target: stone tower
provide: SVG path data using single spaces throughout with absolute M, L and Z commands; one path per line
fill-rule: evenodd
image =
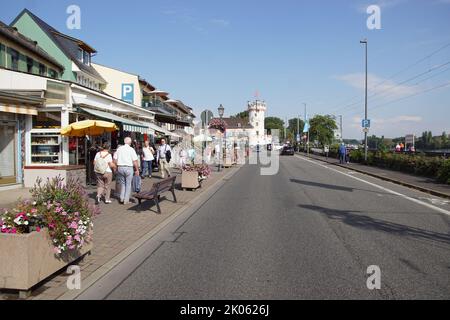
M 250 146 L 262 145 L 266 145 L 265 124 L 265 120 L 266 104 L 264 101 L 257 100 L 248 103 L 249 122 L 253 127 L 252 133 L 250 137 Z

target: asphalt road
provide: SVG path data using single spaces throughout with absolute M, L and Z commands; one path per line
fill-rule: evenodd
M 450 205 L 446 202 L 406 188 L 295 156 L 281 158 L 279 174 L 272 176 L 261 176 L 258 165 L 246 165 L 177 230 L 174 241 L 165 242 L 108 295 L 106 299 L 450 299 L 450 218 L 444 210 L 450 211 Z M 367 268 L 372 265 L 380 266 L 381 274 L 381 290 L 367 289 Z

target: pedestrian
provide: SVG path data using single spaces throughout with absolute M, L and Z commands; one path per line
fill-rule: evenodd
M 346 147 L 344 143 L 340 143 L 342 144 L 339 147 L 339 151 L 338 149 L 340 164 L 344 164 L 346 156 Z
M 124 139 L 124 145 L 118 148 L 118 149 L 114 156 L 114 159 L 118 168 L 117 171 L 117 178 L 120 184 L 121 191 L 120 194 L 120 203 L 125 204 L 129 204 L 130 197 L 131 193 L 132 182 L 133 176 L 133 171 L 135 176 L 139 176 L 139 159 L 137 155 L 135 150 L 131 146 L 132 140 L 129 136 Z
M 186 166 L 188 154 L 185 148 L 181 147 L 180 151 L 179 152 L 179 156 L 180 166 L 181 170 Z
M 111 186 L 113 175 L 113 171 L 116 168 L 111 155 L 109 151 L 111 146 L 107 142 L 102 145 L 99 152 L 96 155 L 94 159 L 94 170 L 96 174 L 97 180 L 97 191 L 96 204 L 100 203 L 102 197 L 104 197 L 104 201 L 107 205 L 111 203 L 110 197 L 111 191 Z
M 157 160 L 159 164 L 161 172 L 161 176 L 163 180 L 165 177 L 166 172 L 169 178 L 171 175 L 169 165 L 171 157 L 171 148 L 168 144 L 167 146 L 165 139 L 161 139 L 161 144 L 158 149 L 157 154 Z
M 144 146 L 142 150 L 142 178 L 144 179 L 146 175 L 150 178 L 152 177 L 152 163 L 154 159 L 154 153 L 155 153 L 154 149 L 150 146 L 150 142 L 148 140 L 144 142 Z

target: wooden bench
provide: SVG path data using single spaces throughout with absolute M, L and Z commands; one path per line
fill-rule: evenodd
M 159 203 L 161 194 L 167 192 L 171 192 L 173 196 L 175 204 L 177 201 L 175 191 L 175 184 L 176 176 L 173 176 L 154 183 L 150 191 L 142 191 L 133 195 L 138 201 L 140 205 L 143 200 L 153 200 L 157 207 L 158 213 L 161 213 L 161 211 Z

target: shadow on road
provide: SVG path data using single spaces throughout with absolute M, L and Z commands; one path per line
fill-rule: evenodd
M 390 222 L 374 218 L 364 215 L 364 212 L 351 210 L 338 210 L 312 205 L 298 205 L 301 208 L 324 214 L 329 218 L 334 220 L 338 220 L 346 224 L 360 229 L 384 232 L 395 235 L 404 236 L 424 240 L 429 240 L 445 244 L 450 246 L 450 235 L 446 234 L 408 226 L 392 222 Z
M 301 180 L 297 179 L 290 179 L 291 182 L 308 186 L 323 188 L 340 191 L 353 192 L 356 190 L 361 191 L 369 192 L 379 194 L 383 194 L 392 196 L 396 196 L 394 194 L 382 192 L 383 191 L 376 191 L 364 189 L 347 187 L 343 186 L 327 184 L 310 181 Z

